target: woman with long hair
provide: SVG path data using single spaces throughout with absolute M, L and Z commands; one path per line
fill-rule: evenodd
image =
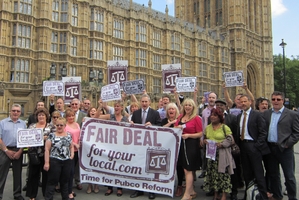
M 123 101 L 119 100 L 118 101 L 114 101 L 114 114 L 112 114 L 100 115 L 100 110 L 98 109 L 97 113 L 97 117 L 101 119 L 103 119 L 120 122 L 129 122 L 127 117 L 124 115 L 126 114 L 124 110 L 124 106 Z M 113 188 L 112 186 L 108 186 L 108 190 L 106 191 L 105 196 L 108 196 L 113 193 Z M 117 195 L 118 197 L 122 196 L 122 188 L 117 187 Z
M 72 137 L 72 140 L 74 148 L 74 156 L 73 165 L 70 169 L 70 173 L 69 186 L 68 191 L 69 189 L 69 199 L 74 199 L 75 195 L 75 194 L 72 190 L 73 186 L 74 170 L 75 167 L 78 161 L 78 150 L 80 147 L 79 141 L 80 135 L 80 127 L 78 123 L 76 123 L 75 118 L 75 113 L 74 111 L 70 109 L 66 109 L 65 113 L 66 121 L 65 131 L 69 133 Z
M 33 152 L 37 152 L 39 157 L 39 164 L 32 162 L 29 161 L 29 172 L 27 184 L 26 196 L 30 198 L 30 200 L 35 200 L 36 197 L 38 192 L 38 187 L 40 175 L 40 172 L 42 172 L 42 189 L 43 197 L 45 194 L 47 179 L 47 173 L 44 169 L 43 171 L 44 161 L 44 153 L 45 149 L 44 146 L 40 146 L 42 147 L 31 147 L 28 149 L 28 153 Z M 47 109 L 43 108 L 38 108 L 35 113 L 35 118 L 37 122 L 32 124 L 27 128 L 32 129 L 42 129 L 43 131 L 44 140 L 46 140 L 48 136 L 53 130 L 53 126 L 49 123 L 48 124 L 49 118 L 49 113 Z
M 175 103 L 169 103 L 166 107 L 166 118 L 162 119 L 161 124 L 161 126 L 165 127 L 169 127 L 172 128 L 177 121 L 178 115 L 179 117 L 179 112 L 178 108 Z M 181 165 L 180 166 L 177 162 L 177 168 L 176 166 L 178 180 L 177 189 L 175 193 L 176 198 L 177 197 L 182 196 L 183 192 L 183 185 L 182 187 L 184 175 L 184 170 Z
M 186 188 L 182 200 L 189 200 L 195 198 L 197 194 L 194 190 L 193 183 L 193 173 L 191 172 L 198 170 L 200 165 L 199 160 L 200 154 L 199 143 L 199 139 L 202 135 L 202 123 L 201 118 L 197 115 L 197 111 L 195 103 L 192 99 L 186 98 L 182 104 L 181 113 L 176 122 L 175 127 L 183 128 L 182 138 L 180 148 L 178 161 L 177 165 L 181 165 L 184 170 L 185 177 L 186 183 Z
M 230 175 L 233 174 L 233 168 L 235 168 L 235 164 L 231 154 L 231 150 L 230 146 L 233 140 L 231 131 L 229 127 L 223 124 L 224 122 L 223 112 L 218 108 L 214 108 L 211 110 L 210 119 L 211 123 L 207 126 L 204 132 L 205 136 L 204 143 L 209 145 L 209 141 L 214 141 L 216 144 L 216 160 L 208 159 L 207 166 L 207 170 L 206 175 L 204 181 L 204 191 L 214 191 L 214 200 L 220 199 L 217 192 L 222 191 L 222 195 L 221 200 L 226 200 L 227 193 L 231 193 L 232 183 L 231 185 Z
M 74 150 L 71 135 L 65 131 L 65 127 L 66 123 L 65 118 L 59 117 L 56 122 L 56 132 L 50 134 L 46 142 L 45 147 L 45 159 L 44 170 L 48 172 L 48 179 L 45 196 L 45 200 L 53 200 L 54 192 L 56 187 L 59 182 L 61 190 L 61 196 L 63 200 L 69 200 L 69 194 L 68 187 L 70 176 L 71 175 L 69 170 L 74 166 L 72 160 L 74 156 Z

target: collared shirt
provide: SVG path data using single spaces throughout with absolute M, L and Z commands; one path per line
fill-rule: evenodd
M 164 107 L 161 108 L 157 110 L 159 113 L 161 120 L 165 118 L 166 118 L 166 109 L 165 111 Z
M 205 129 L 208 124 L 208 119 L 211 113 L 211 111 L 214 107 L 215 108 L 217 107 L 215 106 L 211 108 L 210 107 L 206 107 L 202 112 L 202 125 L 204 131 Z
M 245 130 L 245 135 L 244 139 L 247 140 L 253 140 L 253 138 L 249 135 L 248 128 L 248 121 L 250 113 L 252 108 L 251 107 L 246 111 L 244 110 L 241 115 L 240 124 L 240 137 L 242 133 L 242 128 L 244 116 L 244 112 L 246 112 L 247 116 L 246 115 Z
M 276 113 L 272 107 L 271 121 L 269 127 L 268 138 L 268 142 L 275 142 L 275 144 L 278 140 L 278 138 L 277 125 L 279 120 L 284 109 L 284 106 L 277 112 Z
M 25 129 L 27 128 L 26 123 L 22 120 L 18 119 L 15 123 L 9 116 L 8 118 L 6 118 L 1 121 L 0 122 L 0 137 L 5 145 L 11 147 L 16 147 L 17 145 L 17 130 L 20 129 Z

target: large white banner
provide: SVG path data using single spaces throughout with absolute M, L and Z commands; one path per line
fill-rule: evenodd
M 121 123 L 112 121 L 90 118 L 86 118 L 81 130 L 81 147 L 79 151 L 80 159 L 80 179 L 82 183 L 90 183 L 106 185 L 156 193 L 167 195 L 172 197 L 174 192 L 175 172 L 181 136 L 182 132 L 181 129 L 173 128 L 156 127 L 156 126 L 147 127 L 137 124 Z

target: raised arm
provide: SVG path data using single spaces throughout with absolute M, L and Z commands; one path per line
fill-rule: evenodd
M 232 108 L 233 104 L 232 98 L 231 100 L 229 93 L 228 92 L 228 90 L 226 86 L 224 82 L 222 85 L 224 92 L 224 96 L 228 107 L 231 108 Z

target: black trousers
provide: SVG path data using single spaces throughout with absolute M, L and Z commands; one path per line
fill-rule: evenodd
M 255 142 L 251 141 L 245 141 L 245 140 L 240 142 L 241 154 L 241 162 L 243 170 L 243 174 L 246 186 L 246 188 L 251 180 L 255 179 L 258 187 L 258 189 L 262 199 L 268 199 L 267 195 L 267 191 L 266 182 L 264 175 L 264 170 L 262 160 L 262 155 L 260 151 L 255 147 Z
M 0 150 L 0 199 L 3 199 L 3 195 L 4 188 L 8 172 L 9 172 L 10 165 L 12 164 L 13 178 L 13 194 L 14 198 L 19 198 L 17 197 L 21 196 L 21 191 L 22 185 L 21 187 L 22 181 L 22 169 L 23 155 L 21 155 L 19 159 L 12 159 L 12 160 L 8 157 L 4 151 Z M 18 151 L 20 149 L 7 147 L 10 150 L 14 151 Z M 7 199 L 7 197 L 4 198 L 5 199 Z
M 73 161 L 69 159 L 67 160 L 61 160 L 53 158 L 50 158 L 50 167 L 48 173 L 48 178 L 45 196 L 45 200 L 53 200 L 53 198 L 55 191 L 55 187 L 59 182 L 60 184 L 60 188 L 61 192 L 62 200 L 67 200 L 69 199 L 68 194 L 69 196 L 68 189 L 68 184 L 70 177 L 70 171 L 69 171 L 73 164 Z

